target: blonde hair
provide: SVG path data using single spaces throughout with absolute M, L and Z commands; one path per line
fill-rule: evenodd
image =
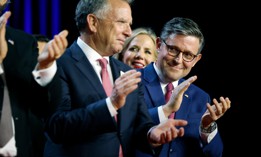
M 140 27 L 138 28 L 137 28 L 132 31 L 132 35 L 126 39 L 121 52 L 114 55 L 114 57 L 121 61 L 123 61 L 123 56 L 132 40 L 139 35 L 144 34 L 149 36 L 152 40 L 155 46 L 156 46 L 156 39 L 157 37 L 155 33 L 151 28 L 147 27 Z M 157 57 L 157 53 L 158 52 L 153 53 L 156 55 L 155 57 Z

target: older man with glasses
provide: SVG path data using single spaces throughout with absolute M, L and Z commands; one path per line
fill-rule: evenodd
M 172 84 L 174 88 L 184 81 L 184 77 L 186 77 L 202 56 L 201 52 L 204 45 L 204 36 L 196 23 L 190 19 L 177 17 L 172 19 L 165 24 L 161 33 L 161 36 L 157 38 L 157 43 L 158 57 L 156 61 L 148 65 L 143 69 L 139 69 L 142 74 L 142 82 L 144 85 L 144 97 L 149 110 L 149 112 L 155 123 L 160 123 L 168 119 L 172 115 L 174 115 L 174 119 L 182 119 L 187 121 L 188 125 L 184 127 L 185 133 L 183 137 L 178 137 L 169 143 L 164 144 L 159 156 L 162 157 L 201 157 L 205 156 L 218 157 L 222 157 L 223 145 L 221 137 L 218 131 L 216 120 L 223 116 L 226 111 L 230 108 L 230 102 L 229 98 L 220 97 L 219 100 L 213 98 L 213 105 L 210 105 L 211 101 L 210 96 L 203 90 L 193 84 L 191 84 L 185 93 L 181 104 L 175 105 L 172 104 L 167 101 L 164 96 L 167 92 L 165 88 L 168 84 Z M 150 155 L 143 152 L 137 151 L 137 157 L 146 157 Z M 175 89 L 170 99 L 174 99 Z

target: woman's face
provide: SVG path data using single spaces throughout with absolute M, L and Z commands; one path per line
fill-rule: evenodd
M 145 34 L 140 34 L 133 39 L 128 46 L 128 47 L 124 53 L 123 60 L 123 62 L 127 64 L 133 68 L 143 68 L 150 63 L 156 60 L 157 57 L 156 46 L 153 41 L 151 37 Z

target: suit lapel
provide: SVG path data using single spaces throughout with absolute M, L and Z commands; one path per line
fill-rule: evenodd
M 191 91 L 190 93 L 191 89 L 189 87 L 185 93 L 184 92 L 182 103 L 179 110 L 175 113 L 175 118 L 178 119 L 188 119 L 188 116 L 190 108 L 191 103 L 189 102 L 191 102 L 190 95 Z M 179 84 L 185 80 L 183 79 L 182 78 L 179 82 Z
M 114 59 L 111 55 L 111 57 L 109 57 L 110 61 L 110 65 L 112 73 L 113 78 L 113 82 L 115 82 L 115 80 L 119 77 L 120 77 L 121 70 L 122 71 L 124 71 L 120 68 L 121 66 L 122 65 L 118 65 L 115 61 L 115 57 Z
M 153 64 L 149 64 L 144 70 L 144 85 L 147 91 L 149 96 L 152 100 L 153 101 L 151 105 L 154 107 L 162 105 L 166 103 L 165 100 L 165 98 L 161 88 L 159 79 L 153 66 Z M 190 110 L 189 105 L 191 104 L 190 93 L 191 89 L 189 87 L 188 89 L 184 94 L 182 103 L 180 108 L 175 114 L 175 118 L 180 119 L 186 119 L 188 118 L 189 108 Z M 182 78 L 179 82 L 179 84 L 185 80 L 183 79 Z
M 158 77 L 154 69 L 153 64 L 149 64 L 144 70 L 144 83 L 145 87 L 148 92 L 149 96 L 152 100 L 152 102 L 156 102 L 152 104 L 151 105 L 155 107 L 158 106 L 165 104 L 165 98 L 161 88 L 160 82 Z
M 73 53 L 72 54 L 72 59 L 73 57 L 75 61 L 75 65 L 88 81 L 88 82 L 92 82 L 91 87 L 92 85 L 92 89 L 89 90 L 94 90 L 98 93 L 102 93 L 101 97 L 106 97 L 106 94 L 100 81 L 99 78 L 96 73 L 93 67 L 87 58 L 84 53 L 77 44 L 76 41 L 70 48 Z M 102 91 L 104 92 L 101 92 Z

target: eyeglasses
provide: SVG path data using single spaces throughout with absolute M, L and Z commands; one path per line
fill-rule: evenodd
M 166 46 L 167 48 L 168 54 L 173 57 L 177 57 L 181 52 L 182 54 L 182 59 L 187 62 L 191 62 L 196 56 L 197 58 L 197 55 L 195 55 L 189 52 L 182 52 L 178 50 L 177 49 L 176 47 L 172 45 L 168 45 L 165 41 L 165 40 L 162 39 L 162 40 Z

